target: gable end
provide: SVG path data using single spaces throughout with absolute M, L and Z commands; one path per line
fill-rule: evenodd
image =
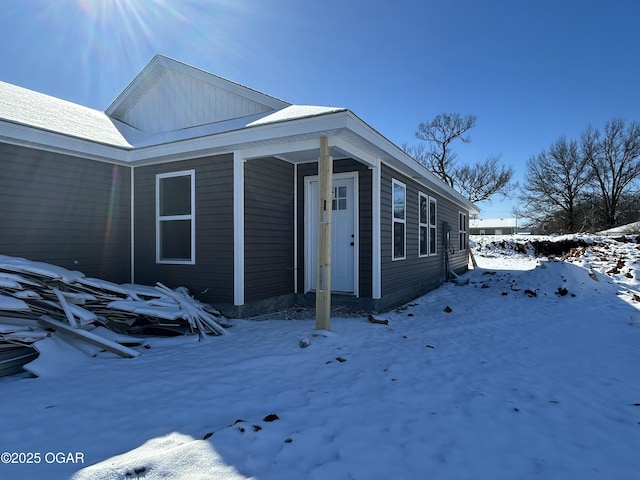
M 106 111 L 109 116 L 146 133 L 164 133 L 269 112 L 288 106 L 287 103 L 243 86 L 162 56 L 156 56 L 149 64 Z

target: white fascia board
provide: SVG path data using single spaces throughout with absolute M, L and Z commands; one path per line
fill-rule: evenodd
M 129 158 L 132 163 L 140 164 L 153 163 L 167 157 L 173 160 L 184 158 L 191 158 L 195 155 L 206 155 L 208 151 L 222 149 L 226 149 L 229 153 L 236 150 L 251 151 L 252 143 L 256 142 L 255 155 L 262 147 L 257 144 L 263 142 L 276 144 L 277 142 L 284 143 L 288 137 L 294 138 L 307 136 L 312 139 L 316 139 L 322 136 L 329 136 L 346 125 L 346 111 L 284 122 L 245 128 L 215 135 L 181 141 L 173 143 L 141 148 L 131 151 Z M 292 150 L 285 148 L 280 149 L 280 154 Z M 277 151 L 278 147 L 274 147 L 273 151 Z
M 349 110 L 349 120 L 346 127 L 383 151 L 389 158 L 382 158 L 383 162 L 388 164 L 400 172 L 454 200 L 459 205 L 467 209 L 472 213 L 479 213 L 479 208 L 459 193 L 445 184 L 426 168 L 417 162 L 403 150 L 387 139 L 363 121 Z
M 331 135 L 346 124 L 345 111 L 284 122 L 245 128 L 223 133 L 156 145 L 129 149 L 102 144 L 0 120 L 0 140 L 4 142 L 96 160 L 122 164 L 141 165 L 191 158 L 200 155 L 206 155 L 213 151 L 230 153 L 239 149 L 247 149 L 251 155 L 251 144 L 255 145 L 254 155 L 264 154 L 265 143 L 274 145 L 269 149 L 277 154 L 293 150 L 287 147 L 287 137 L 307 138 L 315 141 L 314 145 L 317 149 L 317 138 Z
M 0 142 L 74 156 L 110 163 L 123 164 L 128 164 L 129 149 L 107 145 L 63 135 L 57 133 L 26 126 L 0 120 Z
M 258 146 L 250 148 L 245 148 L 241 150 L 243 158 L 248 160 L 250 159 L 268 157 L 276 157 L 284 154 L 293 152 L 311 150 L 315 149 L 319 150 L 319 135 L 318 138 L 309 139 L 290 142 L 283 142 Z

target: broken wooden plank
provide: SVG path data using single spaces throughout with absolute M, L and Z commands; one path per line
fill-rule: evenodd
M 25 302 L 19 299 L 15 298 L 11 296 L 0 295 L 0 308 L 4 310 L 13 311 L 29 311 L 29 306 Z
M 155 287 L 174 300 L 175 300 L 182 312 L 184 313 L 183 318 L 188 321 L 192 329 L 195 327 L 204 335 L 207 329 L 216 335 L 223 335 L 227 333 L 224 328 L 216 322 L 212 315 L 205 311 L 202 307 L 200 303 L 189 295 L 186 289 L 171 290 L 171 289 L 159 282 L 157 282 Z
M 56 296 L 71 326 L 72 327 L 77 329 L 78 325 L 72 311 L 63 294 L 58 289 L 54 287 L 52 289 Z
M 70 335 L 77 339 L 102 348 L 125 358 L 133 358 L 138 356 L 141 354 L 134 350 L 107 339 L 91 333 L 91 332 L 79 329 L 75 329 L 70 326 L 45 315 L 40 317 L 39 321 L 46 326 L 52 328 L 58 332 Z

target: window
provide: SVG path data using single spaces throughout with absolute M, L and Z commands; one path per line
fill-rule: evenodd
M 195 264 L 195 217 L 194 213 L 195 193 L 195 170 L 156 174 L 156 262 L 161 263 Z
M 427 196 L 419 191 L 419 256 L 425 256 L 429 254 L 429 227 L 428 223 L 429 211 L 429 201 Z
M 392 231 L 393 239 L 393 258 L 394 260 L 406 258 L 405 248 L 406 244 L 406 186 L 400 182 L 393 180 L 392 196 L 393 208 L 392 214 L 393 220 Z
M 461 251 L 467 249 L 467 216 L 465 213 L 459 212 L 459 250 Z
M 436 203 L 436 199 L 419 192 L 419 256 L 435 255 L 437 250 L 437 229 L 436 224 L 437 220 Z
M 435 198 L 429 198 L 429 255 L 435 255 L 437 251 L 437 203 Z
M 337 187 L 333 187 L 332 206 L 332 210 L 347 210 L 347 186 L 339 186 Z

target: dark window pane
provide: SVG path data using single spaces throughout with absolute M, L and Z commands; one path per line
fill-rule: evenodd
M 394 218 L 405 220 L 405 187 L 398 184 L 393 184 L 393 214 Z
M 420 217 L 419 222 L 425 224 L 427 223 L 427 198 L 420 195 L 419 199 L 420 205 L 419 204 Z
M 183 215 L 187 215 L 191 214 L 191 176 L 178 176 L 174 177 L 161 178 L 159 184 L 160 210 L 160 216 Z
M 404 247 L 405 225 L 399 222 L 394 222 L 393 226 L 394 234 L 394 258 L 400 258 L 405 256 L 404 251 Z
M 169 221 L 160 221 L 160 256 L 161 260 L 191 260 L 191 220 L 173 220 Z
M 430 225 L 436 225 L 436 203 L 434 202 L 430 202 L 430 206 L 429 221 Z
M 428 251 L 427 249 L 428 235 L 428 231 L 426 227 L 421 226 L 419 230 L 419 251 L 420 255 L 427 255 Z
M 436 228 L 431 226 L 430 231 L 430 236 L 429 240 L 430 244 L 429 249 L 430 247 L 429 253 L 431 254 L 435 254 L 436 252 L 436 240 L 437 242 L 436 233 Z

